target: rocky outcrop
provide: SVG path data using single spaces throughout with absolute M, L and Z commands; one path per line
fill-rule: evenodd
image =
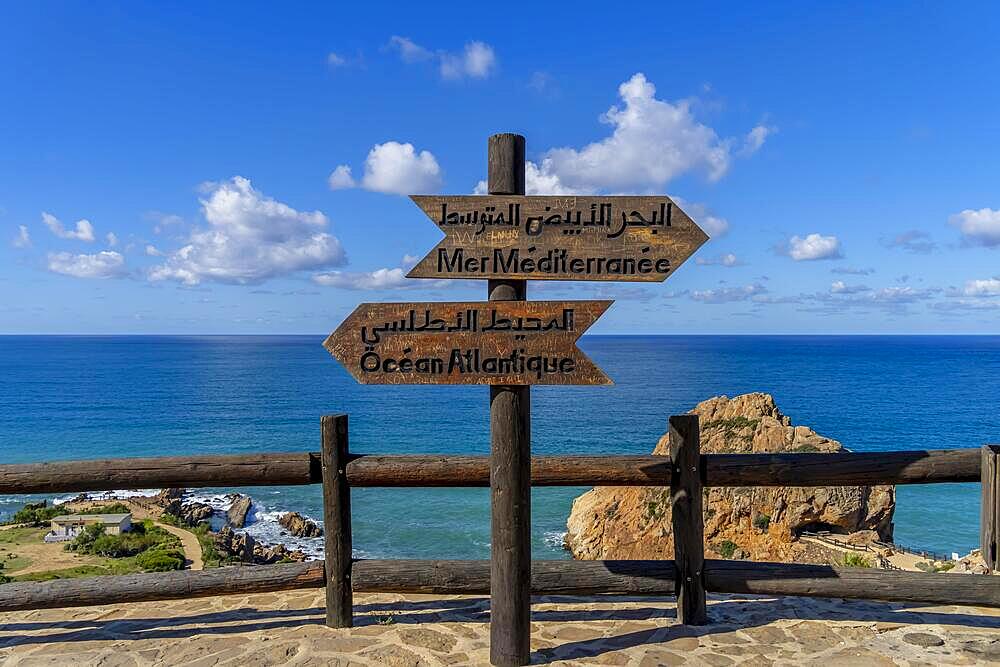
M 161 507 L 165 507 L 176 500 L 181 500 L 185 493 L 185 489 L 181 488 L 167 488 L 162 490 L 153 497 L 151 501 L 152 503 Z
M 181 523 L 190 526 L 196 526 L 204 522 L 208 522 L 213 514 L 213 509 L 209 504 L 194 501 L 186 502 L 177 498 L 168 503 L 164 508 L 163 512 L 177 517 Z
M 882 540 L 891 541 L 894 506 L 894 486 L 850 486 L 846 487 L 741 487 L 708 489 L 703 507 L 707 556 L 787 561 L 794 560 L 805 551 L 796 538 L 804 530 L 825 530 L 845 535 L 871 530 Z M 566 545 L 576 559 L 668 559 L 673 557 L 669 488 L 659 487 L 598 487 L 575 499 L 567 525 Z M 700 416 L 702 453 L 799 452 L 841 452 L 841 443 L 820 435 L 806 426 L 792 426 L 790 418 L 782 414 L 769 394 L 755 393 L 729 398 L 722 396 L 703 401 L 692 412 Z M 668 455 L 669 441 L 664 434 L 652 454 Z
M 252 501 L 250 497 L 239 493 L 233 503 L 227 511 L 227 521 L 228 525 L 238 528 L 245 526 L 246 519 L 252 505 Z
M 278 520 L 279 524 L 287 530 L 292 536 L 309 538 L 322 536 L 323 532 L 322 528 L 313 521 L 304 517 L 297 512 L 289 512 L 280 516 Z
M 230 526 L 226 526 L 215 536 L 215 547 L 224 560 L 231 562 L 236 561 L 248 564 L 272 564 L 280 562 L 297 561 L 303 561 L 307 558 L 306 554 L 298 550 L 290 550 L 282 544 L 272 545 L 267 545 L 256 540 L 250 534 L 234 531 Z

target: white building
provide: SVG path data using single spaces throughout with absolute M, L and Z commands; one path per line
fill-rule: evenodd
M 103 526 L 106 534 L 117 535 L 131 530 L 131 522 L 132 518 L 130 512 L 122 514 L 95 514 L 91 515 L 85 514 L 62 515 L 51 518 L 51 530 L 43 538 L 45 542 L 60 542 L 72 540 L 88 525 L 98 524 Z

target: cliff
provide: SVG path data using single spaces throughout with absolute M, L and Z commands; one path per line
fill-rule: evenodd
M 819 557 L 796 537 L 805 530 L 825 530 L 853 537 L 854 541 L 872 538 L 891 540 L 894 505 L 894 486 L 849 486 L 845 487 L 743 487 L 707 489 L 704 505 L 706 556 L 780 561 L 807 560 Z M 576 559 L 670 559 L 673 555 L 669 488 L 661 487 L 597 487 L 575 499 L 567 525 L 566 545 Z M 698 404 L 692 412 L 700 416 L 702 453 L 803 452 L 837 452 L 843 449 L 840 443 L 820 435 L 806 426 L 793 426 L 789 417 L 781 413 L 770 394 L 754 393 L 731 398 L 716 397 Z M 652 452 L 656 455 L 668 455 L 668 435 L 662 437 Z

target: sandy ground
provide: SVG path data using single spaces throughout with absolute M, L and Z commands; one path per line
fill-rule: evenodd
M 9 667 L 36 665 L 212 665 L 244 667 L 259 665 L 392 665 L 400 667 L 488 664 L 488 601 L 485 597 L 358 595 L 355 600 L 355 628 L 334 630 L 323 626 L 323 591 L 310 590 L 126 605 L 0 614 L 0 662 Z M 686 627 L 676 624 L 674 600 L 659 598 L 536 598 L 533 607 L 532 658 L 534 664 L 690 665 L 956 665 L 995 664 L 1000 660 L 1000 610 L 960 607 L 924 607 L 903 604 L 802 598 L 711 595 L 708 626 Z

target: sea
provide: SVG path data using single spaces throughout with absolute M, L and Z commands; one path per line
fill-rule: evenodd
M 0 336 L 0 464 L 59 460 L 319 450 L 321 414 L 348 413 L 352 451 L 375 454 L 488 454 L 488 388 L 484 386 L 359 386 L 321 346 L 322 336 Z M 584 336 L 579 346 L 615 380 L 611 387 L 532 387 L 532 452 L 537 454 L 604 455 L 649 453 L 665 429 L 669 415 L 683 413 L 708 397 L 767 391 L 790 418 L 858 452 L 962 448 L 1000 442 L 1000 336 Z M 354 544 L 358 557 L 466 559 L 489 557 L 489 489 L 362 489 L 352 490 Z M 965 553 L 978 546 L 979 484 L 898 486 L 894 536 L 899 544 L 946 554 Z M 322 517 L 321 487 L 317 486 L 197 489 L 191 495 L 224 510 L 231 492 L 249 493 L 254 502 L 247 531 L 266 542 L 284 541 L 313 555 L 321 554 L 322 539 L 289 541 L 275 521 L 282 512 L 297 511 L 317 520 Z M 533 558 L 569 558 L 562 545 L 570 505 L 586 488 L 540 488 L 532 491 Z M 0 496 L 0 521 L 23 504 L 46 496 Z

